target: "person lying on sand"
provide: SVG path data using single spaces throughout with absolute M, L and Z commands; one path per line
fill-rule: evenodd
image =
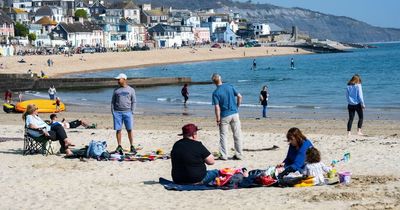
M 73 121 L 67 122 L 64 117 L 61 122 L 56 121 L 58 117 L 57 118 L 57 114 L 51 114 L 50 117 L 50 125 L 60 124 L 61 125 L 65 128 L 76 128 L 80 126 L 82 126 L 87 129 L 92 129 L 96 128 L 96 124 L 89 125 L 87 122 L 80 119 L 78 119 Z

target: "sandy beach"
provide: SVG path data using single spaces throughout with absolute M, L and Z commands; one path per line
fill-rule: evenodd
M 266 47 L 246 48 L 242 47 L 233 49 L 229 48 L 215 49 L 217 48 L 198 48 L 195 50 L 189 48 L 173 49 L 167 49 L 144 51 L 120 52 L 116 52 L 89 54 L 76 54 L 71 57 L 66 57 L 63 55 L 47 55 L 0 57 L 0 62 L 6 67 L 0 70 L 0 73 L 25 73 L 30 69 L 39 75 L 41 70 L 51 77 L 60 76 L 67 74 L 74 73 L 97 71 L 106 70 L 131 68 L 155 65 L 159 65 L 176 63 L 195 62 L 211 60 L 218 60 L 236 58 L 248 58 L 264 56 L 270 56 L 296 54 L 306 54 L 311 53 L 300 49 L 296 53 L 296 48 L 288 47 Z M 51 68 L 46 65 L 49 58 L 55 62 Z M 23 58 L 27 63 L 18 63 Z
M 345 170 L 352 172 L 352 183 L 346 186 L 342 185 L 301 188 L 256 188 L 224 191 L 220 190 L 208 191 L 182 192 L 167 191 L 158 182 L 159 177 L 171 179 L 170 173 L 171 165 L 170 160 L 158 160 L 150 162 L 120 162 L 116 161 L 102 162 L 91 160 L 83 163 L 77 159 L 70 160 L 54 155 L 46 157 L 41 155 L 21 156 L 23 129 L 21 114 L 10 114 L 0 113 L 0 139 L 9 141 L 0 142 L 0 186 L 4 193 L 0 195 L 1 209 L 163 209 L 317 209 L 400 209 L 400 159 L 398 155 L 400 151 L 400 122 L 387 120 L 365 121 L 364 132 L 367 136 L 345 136 L 345 120 L 265 119 L 267 120 L 242 119 L 244 147 L 250 149 L 279 146 L 278 150 L 245 153 L 245 159 L 240 161 L 218 161 L 207 169 L 217 169 L 225 167 L 246 167 L 250 169 L 262 169 L 278 163 L 283 160 L 287 151 L 286 132 L 291 126 L 299 127 L 321 152 L 323 162 L 329 164 L 331 160 L 340 158 L 346 151 L 351 153 L 350 162 L 337 165 L 339 171 Z M 189 116 L 150 116 L 136 115 L 135 142 L 143 146 L 142 154 L 160 148 L 166 151 L 170 151 L 183 124 L 191 122 L 198 124 L 202 129 L 198 136 L 210 151 L 218 151 L 218 132 L 213 118 L 193 118 Z M 66 131 L 79 149 L 92 140 L 106 140 L 110 151 L 116 147 L 111 115 L 107 113 L 91 113 L 65 112 L 60 115 L 69 119 L 84 118 L 98 124 L 98 130 L 72 129 Z M 127 136 L 123 135 L 123 147 L 128 147 Z M 233 147 L 233 140 L 229 138 L 229 147 Z M 40 114 L 43 119 L 47 119 L 48 115 Z M 56 141 L 55 148 L 59 149 Z

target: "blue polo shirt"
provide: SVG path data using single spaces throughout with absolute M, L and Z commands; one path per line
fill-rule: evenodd
M 238 108 L 236 102 L 236 97 L 238 93 L 234 87 L 232 85 L 228 84 L 224 84 L 217 86 L 217 89 L 213 92 L 212 97 L 212 105 L 217 105 L 217 103 L 220 107 L 221 113 L 221 118 L 227 117 L 227 116 L 238 113 Z

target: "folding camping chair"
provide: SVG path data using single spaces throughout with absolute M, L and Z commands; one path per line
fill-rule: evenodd
M 44 135 L 44 134 L 38 137 L 34 137 L 28 133 L 28 130 L 30 130 L 30 128 L 25 127 L 24 140 L 23 156 L 24 155 L 40 153 L 43 155 L 47 156 L 49 154 L 54 154 L 52 146 L 52 141 Z

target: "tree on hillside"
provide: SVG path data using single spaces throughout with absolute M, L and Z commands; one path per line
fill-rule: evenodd
M 15 36 L 27 37 L 26 36 L 28 35 L 29 31 L 29 29 L 24 24 L 17 22 L 14 27 Z
M 28 39 L 31 44 L 33 40 L 34 42 L 36 39 L 36 34 L 34 33 L 29 33 L 28 35 Z
M 75 15 L 74 15 L 76 20 L 77 19 L 78 19 L 82 17 L 82 18 L 86 19 L 87 17 L 87 12 L 83 9 L 79 9 L 75 11 Z

